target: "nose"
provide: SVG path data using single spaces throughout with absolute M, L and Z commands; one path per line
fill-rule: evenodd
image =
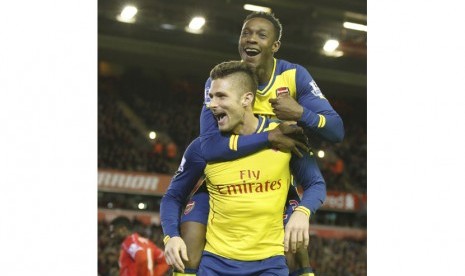
M 251 34 L 246 37 L 246 41 L 249 43 L 256 43 L 256 38 L 255 34 Z
M 210 102 L 209 108 L 210 107 L 212 109 L 214 109 L 218 107 L 218 104 L 216 102 L 215 97 L 211 97 Z

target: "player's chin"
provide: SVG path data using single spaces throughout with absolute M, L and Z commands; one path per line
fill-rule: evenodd
M 225 124 L 221 125 L 218 126 L 218 127 L 220 131 L 221 132 L 229 132 L 230 130 L 230 128 Z

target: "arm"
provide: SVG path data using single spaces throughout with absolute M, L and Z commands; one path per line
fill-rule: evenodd
M 162 229 L 165 236 L 173 237 L 174 236 L 180 236 L 179 229 L 181 211 L 187 202 L 189 195 L 194 188 L 200 178 L 203 174 L 206 164 L 200 152 L 200 141 L 198 137 L 189 145 L 184 154 L 178 170 L 172 179 L 167 191 L 161 200 L 160 209 L 160 216 Z
M 292 127 L 288 124 L 280 124 L 280 126 L 269 131 L 248 135 L 221 134 L 218 129 L 217 123 L 211 111 L 204 106 L 201 115 L 201 132 L 200 141 L 202 154 L 207 162 L 214 161 L 225 161 L 232 160 L 246 156 L 269 146 L 284 151 L 290 151 L 296 154 L 300 157 L 302 156 L 298 148 L 308 152 L 308 146 L 299 139 L 303 133 L 302 129 L 296 126 Z M 207 134 L 202 135 L 202 125 L 209 125 L 209 127 L 203 127 Z
M 331 142 L 342 142 L 344 135 L 344 126 L 341 118 L 323 95 L 321 91 L 312 77 L 304 67 L 297 65 L 296 72 L 296 85 L 297 93 L 296 98 L 297 102 L 289 96 L 281 96 L 276 99 L 269 99 L 272 105 L 275 113 L 279 119 L 297 121 L 299 125 L 306 129 L 316 133 Z
M 315 212 L 323 203 L 326 197 L 326 185 L 317 164 L 314 156 L 310 153 L 306 153 L 303 158 L 292 157 L 290 164 L 292 172 L 297 182 L 303 186 L 304 192 L 300 203 L 291 216 L 285 228 L 285 240 L 284 244 L 286 253 L 291 248 L 292 252 L 295 253 L 297 248 L 303 246 L 307 249 L 309 242 L 309 223 L 310 215 Z
M 181 259 L 188 260 L 186 246 L 180 235 L 180 217 L 183 206 L 184 207 L 191 192 L 193 190 L 199 179 L 203 174 L 206 164 L 200 152 L 200 140 L 198 137 L 189 145 L 185 152 L 179 168 L 172 180 L 165 194 L 162 199 L 160 206 L 160 216 L 163 232 L 165 236 L 164 240 L 165 244 L 165 255 L 167 264 L 172 265 L 177 269 L 182 272 L 184 271 L 184 265 Z
M 204 156 L 207 161 L 215 161 L 232 160 L 249 155 L 267 147 L 268 145 L 268 133 L 264 133 L 254 134 L 246 136 L 242 136 L 226 134 L 222 135 L 218 128 L 217 121 L 208 107 L 210 102 L 210 98 L 208 94 L 210 89 L 211 79 L 209 78 L 206 82 L 205 86 L 204 101 L 200 117 L 200 127 L 201 149 Z
M 316 161 L 316 157 L 311 152 L 305 154 L 303 158 L 296 158 L 294 155 L 291 159 L 290 163 L 291 169 L 297 183 L 303 186 L 303 193 L 301 201 L 299 205 L 304 207 L 309 210 L 311 214 L 315 213 L 318 209 L 323 203 L 326 197 L 326 184 Z
M 209 108 L 203 106 L 200 118 L 200 133 L 201 151 L 207 161 L 219 161 L 232 160 L 249 155 L 269 146 L 268 137 L 268 132 L 264 132 L 250 135 L 243 136 L 231 134 L 220 134 L 216 120 Z

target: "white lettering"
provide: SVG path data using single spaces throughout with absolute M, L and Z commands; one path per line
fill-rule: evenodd
M 127 174 L 121 173 L 99 172 L 98 175 L 98 187 L 115 188 L 120 188 L 140 190 L 153 191 L 157 190 L 160 179 L 156 176 L 134 175 Z

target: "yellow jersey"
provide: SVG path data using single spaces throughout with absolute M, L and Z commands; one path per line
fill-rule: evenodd
M 208 219 L 205 250 L 223 257 L 243 261 L 259 260 L 278 255 L 284 255 L 284 244 L 283 211 L 289 188 L 291 184 L 291 175 L 289 163 L 292 154 L 270 149 L 264 149 L 254 154 L 238 159 L 224 162 L 208 163 L 205 169 L 206 182 L 210 197 L 210 210 Z M 257 132 L 262 132 L 276 127 L 278 123 L 263 124 L 270 121 L 261 116 L 261 125 Z

